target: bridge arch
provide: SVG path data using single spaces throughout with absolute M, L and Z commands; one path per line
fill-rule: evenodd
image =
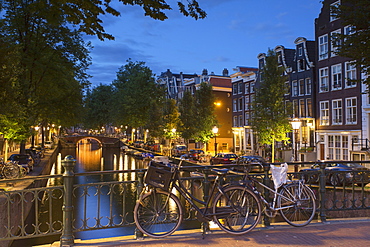
M 60 141 L 62 148 L 63 146 L 76 147 L 79 141 L 86 139 L 91 139 L 97 141 L 101 147 L 121 147 L 121 141 L 117 138 L 103 136 L 83 135 L 75 135 L 71 136 L 67 136 L 60 138 Z

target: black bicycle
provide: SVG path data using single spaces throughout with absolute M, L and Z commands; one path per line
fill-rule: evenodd
M 260 220 L 261 214 L 261 205 L 256 194 L 251 191 L 245 186 L 236 184 L 224 186 L 220 183 L 225 176 L 232 171 L 228 169 L 212 169 L 216 176 L 207 201 L 200 200 L 190 193 L 185 187 L 180 180 L 179 173 L 182 161 L 177 165 L 171 163 L 167 164 L 158 163 L 152 161 L 149 166 L 146 174 L 145 181 L 148 186 L 139 197 L 134 209 L 134 217 L 137 228 L 143 233 L 149 236 L 157 238 L 168 236 L 177 230 L 183 219 L 183 208 L 178 197 L 172 191 L 177 190 L 185 199 L 197 213 L 200 218 L 207 221 L 213 221 L 224 231 L 228 233 L 237 235 L 246 233 L 252 230 L 257 225 Z M 196 204 L 201 205 L 199 208 Z

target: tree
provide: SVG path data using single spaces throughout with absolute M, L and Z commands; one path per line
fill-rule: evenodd
M 252 128 L 257 134 L 259 143 L 263 145 L 272 145 L 272 162 L 274 162 L 274 147 L 275 141 L 288 141 L 287 133 L 291 131 L 291 127 L 289 121 L 289 114 L 290 112 L 285 105 L 284 96 L 285 91 L 284 86 L 287 79 L 284 75 L 284 68 L 279 66 L 276 54 L 270 48 L 265 59 L 265 64 L 261 72 L 261 77 L 260 85 L 255 88 L 255 99 L 252 104 L 254 117 L 251 122 Z
M 353 58 L 355 65 L 368 75 L 370 71 L 370 5 L 368 0 L 345 0 L 339 5 L 332 5 L 331 8 L 332 14 L 341 19 L 344 26 L 351 26 L 351 29 L 349 33 L 343 33 L 336 36 L 334 44 L 337 46 L 337 54 L 344 57 Z M 367 77 L 365 82 L 369 87 L 370 83 L 370 77 Z
M 197 112 L 194 118 L 194 123 L 197 129 L 197 135 L 194 140 L 204 143 L 208 143 L 213 136 L 212 128 L 218 124 L 216 117 L 214 113 L 215 107 L 214 103 L 215 101 L 215 97 L 212 91 L 212 85 L 202 82 L 199 88 L 195 93 L 196 105 Z
M 197 111 L 195 99 L 193 95 L 192 95 L 190 91 L 185 91 L 183 97 L 179 102 L 179 108 L 181 125 L 179 129 L 182 134 L 183 139 L 184 138 L 186 142 L 189 142 L 187 141 L 196 137 L 197 130 L 197 126 L 194 121 L 197 115 Z
M 84 123 L 84 127 L 91 129 L 100 129 L 105 126 L 110 124 L 113 122 L 112 115 L 112 109 L 113 101 L 112 99 L 113 89 L 111 85 L 104 85 L 100 84 L 99 86 L 93 88 L 91 93 L 89 92 L 86 97 L 86 106 L 85 104 L 86 112 L 86 117 Z
M 156 83 L 152 72 L 149 67 L 145 66 L 145 62 L 133 62 L 129 59 L 126 65 L 122 66 L 117 73 L 117 79 L 112 84 L 115 91 L 114 101 L 115 103 L 114 107 L 115 115 L 115 123 L 121 125 L 127 125 L 134 128 L 146 126 L 149 120 L 150 112 L 150 105 L 156 103 L 156 97 L 161 97 L 163 92 Z

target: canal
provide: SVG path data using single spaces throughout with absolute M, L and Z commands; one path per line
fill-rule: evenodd
M 131 156 L 121 153 L 119 149 L 113 148 L 104 149 L 99 147 L 99 144 L 95 142 L 85 142 L 80 142 L 76 148 L 62 149 L 55 164 L 52 169 L 51 174 L 61 174 L 64 172 L 61 161 L 66 155 L 72 155 L 76 160 L 75 173 L 80 173 L 96 171 L 119 170 L 130 170 L 146 168 L 146 163 L 142 160 L 135 159 Z M 134 189 L 133 184 L 129 184 L 126 189 L 125 194 L 125 199 L 120 198 L 120 193 L 115 194 L 114 201 L 116 205 L 111 206 L 105 204 L 110 202 L 104 199 L 110 195 L 103 195 L 98 206 L 95 197 L 84 197 L 83 194 L 88 193 L 92 195 L 97 194 L 96 187 L 91 187 L 86 191 L 75 189 L 74 217 L 78 220 L 74 224 L 76 228 L 80 228 L 85 222 L 81 219 L 88 218 L 88 226 L 92 228 L 96 219 L 92 219 L 96 214 L 96 210 L 100 211 L 102 215 L 109 215 L 110 208 L 113 209 L 113 215 L 120 215 L 119 209 L 121 208 L 124 200 L 126 210 L 133 210 L 135 200 L 136 186 Z M 28 216 L 26 224 L 32 227 L 35 217 L 47 221 L 51 211 L 54 223 L 53 227 L 57 229 L 61 228 L 62 217 L 61 210 L 63 203 L 63 197 L 61 192 L 53 195 L 53 201 L 52 205 L 46 203 L 41 206 L 37 216 L 33 212 Z M 84 231 L 75 232 L 75 239 L 86 239 L 110 237 L 126 235 L 134 235 L 135 226 L 125 226 L 127 227 L 113 228 L 100 230 Z M 93 176 L 75 176 L 75 184 L 82 184 L 107 181 L 129 181 L 135 179 L 135 173 L 122 173 L 118 174 L 109 174 Z M 13 242 L 12 247 L 21 247 L 38 245 L 50 243 L 60 240 L 60 235 L 48 236 L 40 238 L 35 238 L 19 240 Z M 50 179 L 47 186 L 57 186 L 62 184 L 62 181 L 57 179 Z M 109 219 L 103 216 L 100 223 L 104 225 L 108 224 Z M 45 223 L 41 223 L 40 228 L 46 231 L 49 226 Z M 56 208 L 50 211 L 50 207 Z M 90 212 L 92 217 L 89 219 Z M 133 222 L 132 218 L 128 220 Z

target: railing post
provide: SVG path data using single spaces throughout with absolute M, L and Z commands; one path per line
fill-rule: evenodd
M 63 161 L 62 159 L 62 165 L 65 170 L 63 175 L 64 193 L 64 201 L 62 211 L 63 209 L 63 226 L 62 235 L 60 239 L 60 246 L 74 246 L 73 225 L 72 227 L 73 221 L 73 204 L 72 199 L 73 191 L 73 184 L 74 172 L 73 172 L 76 162 L 72 155 L 67 155 Z
M 325 202 L 326 186 L 326 179 L 325 170 L 326 164 L 322 162 L 320 163 L 320 167 L 319 186 L 319 199 L 320 215 L 320 219 L 322 222 L 326 222 Z
M 144 187 L 144 176 L 145 172 L 141 170 L 141 171 L 138 172 L 138 177 L 137 194 L 137 200 L 138 200 L 141 194 Z M 135 228 L 135 239 L 142 239 L 144 238 L 143 234 L 139 229 Z
M 203 191 L 203 199 L 206 203 L 208 201 L 209 197 L 210 182 L 208 178 L 209 172 L 209 168 L 206 167 L 204 171 Z M 203 234 L 205 234 L 210 231 L 209 222 L 202 222 L 202 230 Z
M 270 182 L 269 176 L 270 164 L 264 163 L 263 165 L 264 171 L 264 175 L 263 184 L 267 186 L 269 186 L 271 181 Z M 263 217 L 263 223 L 265 227 L 269 227 L 270 225 L 270 218 L 265 215 Z M 264 189 L 264 197 L 265 197 L 267 201 L 270 195 L 269 196 L 270 191 L 265 188 Z

